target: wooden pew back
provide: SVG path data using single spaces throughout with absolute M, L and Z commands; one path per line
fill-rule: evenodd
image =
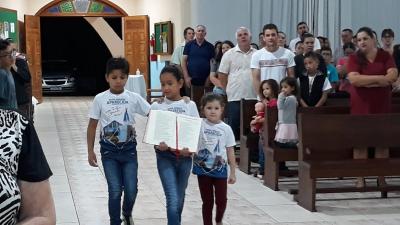
M 250 173 L 251 158 L 252 154 L 258 154 L 258 148 L 259 134 L 255 134 L 251 132 L 250 127 L 250 123 L 253 117 L 256 113 L 254 109 L 254 105 L 259 101 L 255 100 L 248 100 L 242 99 L 240 103 L 240 148 L 239 169 L 243 172 Z
M 379 147 L 379 148 L 400 147 L 400 138 L 395 138 L 395 134 L 400 134 L 400 114 L 394 114 L 356 115 L 313 115 L 304 113 L 299 116 L 299 137 L 300 143 L 299 160 L 306 161 L 337 160 L 352 159 L 352 152 L 354 148 L 358 148 Z

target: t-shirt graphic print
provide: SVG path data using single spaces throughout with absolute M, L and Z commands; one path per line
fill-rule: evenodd
M 193 173 L 199 175 L 204 175 L 219 178 L 227 178 L 227 153 L 226 148 L 231 147 L 235 145 L 235 140 L 232 129 L 228 125 L 223 122 L 217 124 L 213 124 L 204 119 L 202 123 L 202 128 L 200 136 L 199 145 L 199 149 L 194 157 Z
M 109 141 L 115 144 L 132 140 L 136 136 L 135 131 L 135 130 L 132 125 L 129 124 L 129 120 L 130 122 L 128 111 L 126 107 L 125 109 L 125 113 L 123 114 L 123 118 L 122 122 L 118 122 L 117 120 L 114 120 L 103 128 L 101 138 Z M 115 110 L 114 113 L 119 111 L 120 110 Z

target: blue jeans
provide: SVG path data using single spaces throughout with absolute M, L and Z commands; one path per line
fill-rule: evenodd
M 136 141 L 128 143 L 120 148 L 119 148 L 112 144 L 101 141 L 101 148 L 100 149 L 102 162 L 106 179 L 107 180 L 109 197 L 108 202 L 108 207 L 111 225 L 121 225 L 121 200 L 122 192 L 124 192 L 124 196 L 122 208 L 122 214 L 125 216 L 131 216 L 133 207 L 137 196 L 137 184 L 138 180 L 137 176 L 138 164 L 137 160 Z
M 240 140 L 240 101 L 230 101 L 229 103 L 228 101 L 228 106 L 227 113 L 228 123 L 232 129 L 235 137 L 235 140 Z
M 185 195 L 185 191 L 187 187 L 189 175 L 190 175 L 192 164 L 192 157 L 179 157 L 178 159 L 176 155 L 169 151 L 162 152 L 160 151 L 156 151 L 157 161 L 157 167 L 158 171 L 166 198 L 167 215 L 168 221 L 168 225 L 181 225 L 181 215 L 183 210 Z

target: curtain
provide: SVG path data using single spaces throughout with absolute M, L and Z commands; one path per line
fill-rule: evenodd
M 333 51 L 335 45 L 340 44 L 340 7 L 341 0 L 262 0 L 250 0 L 250 28 L 254 34 L 257 33 L 262 32 L 262 27 L 267 23 L 273 23 L 277 25 L 280 30 L 286 33 L 288 42 L 297 36 L 297 24 L 302 21 L 305 21 L 309 27 L 309 32 L 316 36 L 324 36 L 329 38 Z

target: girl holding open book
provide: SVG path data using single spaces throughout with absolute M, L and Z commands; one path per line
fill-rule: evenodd
M 166 197 L 166 201 L 168 225 L 181 225 L 181 216 L 184 204 L 185 193 L 192 164 L 192 156 L 188 149 L 175 149 L 174 146 L 169 146 L 162 141 L 159 145 L 155 145 L 157 160 L 157 167 L 164 191 Z M 199 117 L 196 104 L 192 101 L 185 101 L 180 94 L 180 90 L 184 83 L 183 76 L 180 70 L 175 66 L 167 66 L 162 69 L 160 76 L 161 88 L 165 99 L 161 102 L 154 102 L 151 106 L 151 110 L 160 110 L 171 111 L 176 113 L 194 117 Z
M 201 196 L 203 203 L 202 207 L 203 225 L 213 225 L 212 214 L 214 203 L 214 196 L 215 194 L 216 212 L 216 216 L 215 220 L 217 225 L 222 225 L 222 220 L 227 204 L 227 183 L 232 184 L 236 182 L 235 169 L 236 166 L 234 153 L 235 139 L 233 132 L 230 126 L 221 121 L 221 117 L 224 107 L 224 100 L 222 96 L 209 93 L 202 98 L 201 104 L 201 108 L 206 118 L 202 122 L 202 126 L 200 135 L 199 148 L 194 158 L 193 173 L 198 175 L 198 182 Z M 228 172 L 228 163 L 231 169 Z

